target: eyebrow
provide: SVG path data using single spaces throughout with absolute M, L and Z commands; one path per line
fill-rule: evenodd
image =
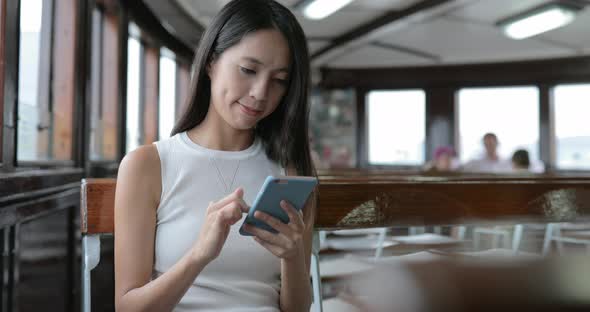
M 265 64 L 261 61 L 253 57 L 245 57 L 241 58 L 243 59 L 250 62 L 260 65 L 264 65 Z M 287 68 L 280 68 L 274 71 L 280 72 L 284 72 L 288 74 L 288 72 L 289 72 Z

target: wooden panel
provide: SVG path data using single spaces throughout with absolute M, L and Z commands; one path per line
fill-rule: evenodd
M 144 140 L 143 144 L 150 144 L 158 140 L 158 110 L 159 88 L 159 49 L 155 47 L 146 47 L 145 52 L 145 69 L 143 77 L 145 80 L 145 94 L 143 98 L 144 100 L 144 112 L 143 121 Z
M 467 180 L 440 178 L 409 178 L 404 181 L 364 181 L 354 178 L 326 181 L 320 184 L 320 212 L 316 220 L 316 228 L 341 228 L 434 224 L 453 224 L 497 220 L 512 221 L 535 220 L 540 222 L 572 220 L 581 215 L 590 214 L 590 180 L 580 180 L 556 179 L 539 181 L 523 179 L 505 179 Z
M 113 160 L 117 159 L 118 137 L 118 99 L 120 79 L 119 54 L 119 37 L 118 17 L 114 15 L 104 14 L 103 43 L 102 94 L 103 120 L 102 118 L 103 140 L 103 155 L 105 159 Z
M 114 204 L 116 183 L 116 179 L 83 179 L 81 186 L 81 208 L 80 212 L 81 222 L 81 232 L 87 234 L 110 233 L 114 233 Z
M 67 1 L 56 1 L 55 13 L 54 49 L 53 98 L 53 125 L 54 129 L 53 136 L 53 158 L 57 160 L 68 160 L 72 159 L 73 134 L 72 136 L 74 109 L 75 68 L 76 62 L 75 52 L 76 50 L 76 31 L 77 1 L 73 0 Z
M 522 221 L 548 222 L 553 221 L 566 221 L 583 219 L 590 214 L 590 178 L 555 178 L 551 177 L 536 179 L 500 177 L 495 178 L 467 177 L 320 177 L 319 204 L 315 227 L 322 229 L 439 224 L 456 224 L 460 223 L 499 220 L 511 222 Z M 114 229 L 113 218 L 115 186 L 115 179 L 88 179 L 83 181 L 81 214 L 82 232 L 87 234 L 112 233 Z

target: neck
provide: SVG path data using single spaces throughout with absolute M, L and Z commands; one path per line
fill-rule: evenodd
M 187 131 L 187 134 L 192 141 L 206 148 L 215 150 L 228 151 L 239 151 L 244 150 L 251 146 L 254 140 L 254 133 L 253 129 L 241 130 L 233 128 L 229 125 L 219 116 L 213 117 L 210 110 L 203 122 L 194 128 Z

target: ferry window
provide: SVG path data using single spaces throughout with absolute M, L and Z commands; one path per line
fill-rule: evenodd
M 141 145 L 140 126 L 140 75 L 141 53 L 142 47 L 140 41 L 135 38 L 131 37 L 128 40 L 127 78 L 127 96 L 126 119 L 126 152 L 129 152 Z
M 555 121 L 556 164 L 558 169 L 579 170 L 590 170 L 590 127 L 588 127 L 588 116 L 590 116 L 590 107 L 588 100 L 590 97 L 590 84 L 579 84 L 577 85 L 562 85 L 555 87 L 553 94 Z
M 100 50 L 92 48 L 93 58 L 93 80 L 95 73 L 94 66 L 96 53 L 101 53 L 100 66 L 100 110 L 99 108 L 100 121 L 98 124 L 98 131 L 95 132 L 95 138 L 101 146 L 100 152 L 91 154 L 97 155 L 105 160 L 114 160 L 118 158 L 119 152 L 119 142 L 124 138 L 119 138 L 121 131 L 119 125 L 120 104 L 119 93 L 121 70 L 119 66 L 120 57 L 126 57 L 119 55 L 120 45 L 120 21 L 117 15 L 109 13 L 105 10 L 102 16 L 102 41 Z M 93 31 L 98 28 L 93 26 Z
M 420 165 L 424 162 L 425 134 L 425 93 L 421 90 L 402 90 L 398 91 L 373 91 L 368 93 L 368 103 L 367 107 L 369 163 L 373 165 Z
M 354 89 L 342 89 L 324 90 L 317 88 L 313 88 L 311 92 L 310 103 L 309 141 L 311 153 L 311 157 L 314 165 L 317 169 L 341 168 L 353 168 L 357 165 L 356 150 L 356 130 L 357 126 L 356 111 L 356 94 Z
M 484 152 L 482 137 L 489 132 L 496 134 L 499 142 L 498 153 L 501 158 L 510 158 L 516 149 L 526 149 L 529 153 L 533 166 L 543 166 L 538 163 L 539 155 L 539 93 L 538 88 L 530 86 L 522 87 L 474 88 L 461 89 L 458 93 L 458 121 L 460 152 L 460 159 L 463 163 L 472 159 L 482 157 Z
M 90 139 L 90 152 L 89 156 L 90 160 L 95 160 L 102 159 L 104 155 L 103 150 L 103 141 L 102 104 L 102 91 L 103 57 L 102 51 L 103 45 L 103 14 L 98 8 L 94 8 L 92 18 L 92 31 L 91 44 L 92 48 L 91 63 L 91 79 L 92 83 L 91 90 L 92 94 L 91 98 Z
M 49 107 L 49 63 L 50 53 L 49 44 L 51 28 L 49 21 L 51 17 L 50 3 L 46 1 L 30 0 L 21 0 L 20 7 L 20 28 L 18 96 L 17 161 L 28 161 L 49 160 L 53 158 L 51 151 L 51 135 L 53 131 L 53 125 L 51 113 Z
M 169 137 L 175 122 L 176 91 L 176 63 L 174 59 L 169 56 L 165 49 L 163 49 L 160 57 L 159 84 L 159 116 L 158 120 L 159 126 L 159 131 L 158 131 L 160 140 Z

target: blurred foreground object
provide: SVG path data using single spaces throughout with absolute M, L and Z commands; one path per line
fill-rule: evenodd
M 340 295 L 343 300 L 355 307 L 360 311 L 374 312 L 389 311 L 579 311 L 590 311 L 590 257 L 586 256 L 566 257 L 549 259 L 509 258 L 491 260 L 487 257 L 460 256 L 424 262 L 376 264 L 372 270 L 350 278 L 348 291 Z

